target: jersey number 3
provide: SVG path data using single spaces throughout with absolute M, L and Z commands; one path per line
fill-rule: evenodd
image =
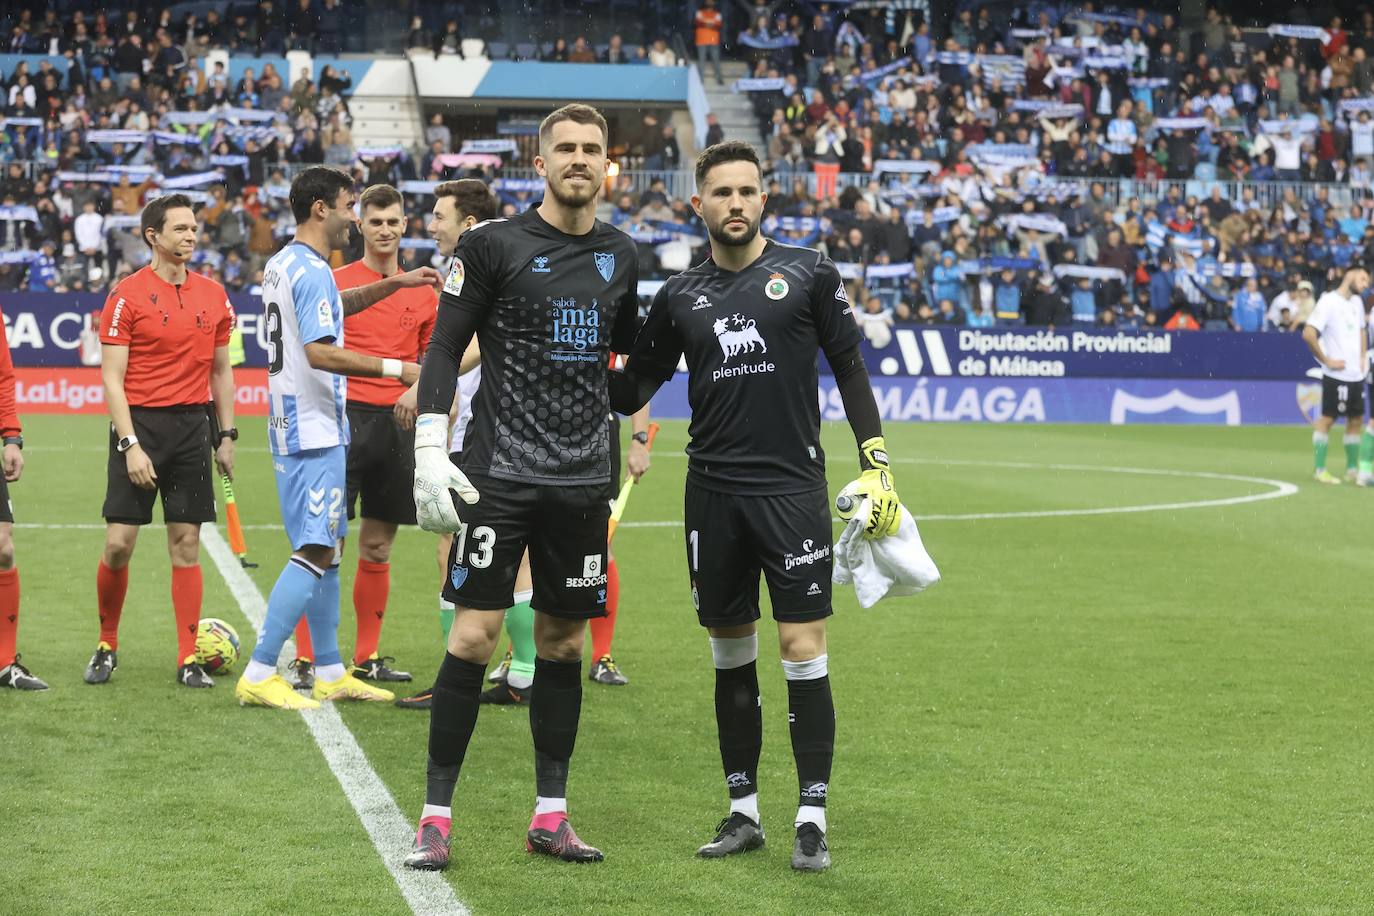
M 269 302 L 266 309 L 266 325 L 268 357 L 268 369 L 269 375 L 276 375 L 283 369 L 284 355 L 282 341 L 283 336 L 281 311 L 277 303 Z

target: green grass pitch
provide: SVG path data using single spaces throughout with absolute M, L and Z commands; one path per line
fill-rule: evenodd
M 714 730 L 709 647 L 692 614 L 680 528 L 681 509 L 685 423 L 668 422 L 615 542 L 624 584 L 616 654 L 632 683 L 620 690 L 588 684 L 569 794 L 578 832 L 607 851 L 604 865 L 575 867 L 529 857 L 522 848 L 534 790 L 527 718 L 520 710 L 484 709 L 456 796 L 454 891 L 475 913 L 916 913 L 1329 912 L 1365 910 L 1374 891 L 1369 565 L 1365 539 L 1374 493 L 1308 483 L 1309 436 L 1300 428 L 889 426 L 898 490 L 915 514 L 945 580 L 928 594 L 862 611 L 840 591 L 829 639 L 839 735 L 830 806 L 831 873 L 797 876 L 787 867 L 796 794 L 775 628 L 764 626 L 760 660 L 766 734 L 761 776 L 766 849 L 731 861 L 693 859 L 725 808 Z M 98 689 L 80 681 L 97 636 L 93 578 L 102 540 L 105 428 L 101 418 L 30 418 L 25 478 L 12 488 L 23 593 L 20 651 L 51 692 L 0 695 L 0 911 L 7 913 L 408 912 L 405 903 L 298 714 L 237 707 L 230 678 L 200 693 L 176 687 L 168 563 L 161 528 L 146 529 L 134 560 L 114 682 Z M 407 530 L 397 540 L 383 650 L 427 685 L 440 660 L 433 537 Z M 349 707 L 342 716 L 407 817 L 419 816 L 428 717 L 386 706 Z M 262 419 L 244 421 L 236 489 L 245 524 L 268 527 L 279 519 Z M 254 582 L 267 594 L 288 551 L 280 530 L 249 528 Z M 207 556 L 204 613 L 229 619 L 252 646 L 250 627 Z M 847 427 L 827 425 L 832 494 L 853 475 L 854 449 Z M 1221 505 L 1140 512 L 968 519 L 947 517 L 1220 501 Z M 351 581 L 357 558 L 350 545 L 344 564 L 342 645 L 352 645 Z M 1297 484 L 1295 495 L 1249 502 L 1276 487 L 1240 476 Z

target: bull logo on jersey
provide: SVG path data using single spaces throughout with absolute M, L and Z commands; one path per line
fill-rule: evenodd
M 606 282 L 610 282 L 615 270 L 615 254 L 596 252 L 594 258 L 596 268 L 599 273 Z
M 759 347 L 763 353 L 767 353 L 767 346 L 757 329 L 754 319 L 747 320 L 737 313 L 726 318 L 719 318 L 713 324 L 713 329 L 722 348 L 725 362 L 742 353 L 752 353 Z

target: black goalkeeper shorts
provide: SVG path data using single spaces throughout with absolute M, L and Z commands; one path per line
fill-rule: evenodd
M 760 572 L 766 579 L 774 618 L 781 622 L 805 622 L 831 616 L 832 526 L 828 496 L 824 488 L 804 493 L 768 496 L 726 494 L 702 487 L 689 476 L 684 495 L 684 527 L 693 601 L 702 627 L 730 627 L 749 623 L 760 619 L 759 592 Z
M 0 474 L 0 523 L 13 523 L 14 519 L 11 499 L 8 490 L 8 483 L 2 474 Z
M 559 486 L 519 483 L 470 472 L 468 477 L 481 496 L 477 503 L 460 507 L 465 530 L 454 535 L 442 597 L 462 607 L 480 610 L 505 610 L 513 605 L 514 585 L 523 554 L 528 546 L 533 584 L 532 608 L 553 617 L 583 619 L 605 616 L 607 592 L 607 532 L 609 509 L 602 483 Z

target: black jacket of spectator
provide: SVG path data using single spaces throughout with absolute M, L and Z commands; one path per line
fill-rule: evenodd
M 1055 289 L 1047 289 L 1042 285 L 1036 284 L 1022 301 L 1022 310 L 1025 317 L 1026 324 L 1039 326 L 1068 324 L 1072 319 L 1072 313 L 1068 301 Z

